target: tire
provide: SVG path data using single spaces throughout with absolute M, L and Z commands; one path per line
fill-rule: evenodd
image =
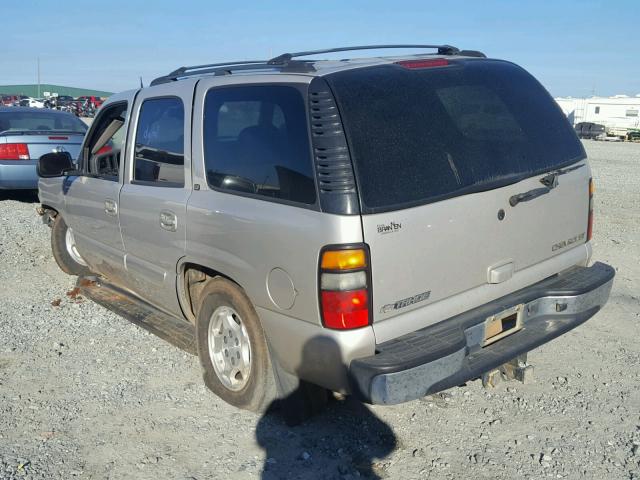
M 75 247 L 72 232 L 66 224 L 61 215 L 57 215 L 53 221 L 51 235 L 51 245 L 54 258 L 61 270 L 67 274 L 80 276 L 85 275 L 90 273 L 89 269 Z
M 252 304 L 242 289 L 235 284 L 223 278 L 213 278 L 203 289 L 200 295 L 200 305 L 196 319 L 196 330 L 198 353 L 206 386 L 224 401 L 236 407 L 255 412 L 265 412 L 276 398 L 276 385 L 265 335 L 255 310 Z

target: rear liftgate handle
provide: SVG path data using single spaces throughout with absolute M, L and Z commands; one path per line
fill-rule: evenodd
M 177 231 L 177 218 L 176 214 L 172 212 L 167 210 L 160 211 L 160 226 L 165 230 L 173 232 Z

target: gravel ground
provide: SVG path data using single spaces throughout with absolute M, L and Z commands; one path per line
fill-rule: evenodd
M 24 194 L 0 196 L 0 388 L 0 479 L 108 479 L 317 478 L 481 479 L 544 478 L 640 479 L 640 312 L 640 145 L 586 142 L 597 184 L 594 258 L 614 265 L 618 271 L 610 302 L 601 313 L 581 327 L 528 355 L 536 370 L 533 384 L 503 383 L 489 392 L 478 381 L 396 407 L 368 407 L 349 401 L 335 401 L 325 413 L 298 427 L 288 429 L 278 415 L 257 416 L 228 406 L 203 388 L 197 358 L 191 357 L 89 301 L 67 296 L 75 281 L 59 271 L 50 254 L 49 233 L 34 212 L 36 200 Z

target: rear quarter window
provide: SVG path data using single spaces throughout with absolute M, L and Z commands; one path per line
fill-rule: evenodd
M 436 201 L 474 191 L 486 190 L 575 162 L 585 157 L 584 150 L 562 112 L 542 86 L 524 70 L 508 62 L 485 60 L 453 60 L 448 67 L 408 69 L 399 65 L 386 65 L 339 72 L 326 76 L 337 101 L 354 164 L 363 209 L 365 213 L 393 210 Z
M 310 205 L 316 203 L 316 191 L 309 144 L 308 123 L 303 96 L 296 87 L 284 85 L 253 85 L 240 87 L 215 88 L 206 93 L 204 113 L 204 143 L 206 173 L 209 185 L 214 188 L 264 199 Z

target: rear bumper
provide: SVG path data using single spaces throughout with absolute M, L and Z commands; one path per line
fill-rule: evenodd
M 375 404 L 395 404 L 408 401 L 461 384 L 501 365 L 561 335 L 583 323 L 600 310 L 608 300 L 615 273 L 613 267 L 597 262 L 591 267 L 575 267 L 566 272 L 429 327 L 378 345 L 374 356 L 353 360 L 350 365 L 350 377 L 354 394 L 364 401 Z M 522 316 L 522 329 L 483 348 L 485 321 L 488 317 L 520 304 L 524 305 Z
M 0 161 L 0 189 L 4 189 L 8 190 L 15 189 L 38 189 L 38 177 L 36 169 L 37 160 L 17 160 L 15 161 Z

